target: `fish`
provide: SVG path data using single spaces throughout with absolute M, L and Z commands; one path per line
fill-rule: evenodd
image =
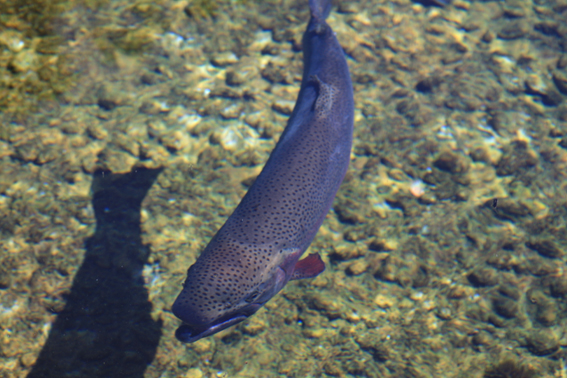
M 331 9 L 331 0 L 309 0 L 310 19 L 302 40 L 304 64 L 301 86 L 294 109 L 282 134 L 261 172 L 226 222 L 214 236 L 188 271 L 181 291 L 172 306 L 172 313 L 183 322 L 174 333 L 180 342 L 191 343 L 242 322 L 255 313 L 291 280 L 312 278 L 324 271 L 325 265 L 319 254 L 314 253 L 300 259 L 311 243 L 329 211 L 341 183 L 347 171 L 351 155 L 354 118 L 353 89 L 345 54 L 333 31 L 326 21 Z

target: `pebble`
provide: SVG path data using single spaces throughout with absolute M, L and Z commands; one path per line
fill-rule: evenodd
M 374 299 L 374 303 L 379 307 L 383 309 L 385 309 L 393 307 L 395 303 L 395 298 L 391 296 L 388 296 L 384 294 L 378 294 Z
M 226 107 L 220 111 L 221 116 L 226 119 L 235 119 L 239 117 L 242 113 L 243 106 L 239 103 L 235 103 Z
M 555 243 L 549 240 L 543 240 L 539 241 L 526 242 L 526 246 L 531 249 L 534 250 L 544 257 L 553 258 L 561 258 L 564 254 L 563 250 L 557 247 Z
M 162 144 L 167 148 L 171 150 L 179 151 L 184 149 L 188 147 L 190 143 L 190 137 L 185 130 L 176 130 L 167 134 L 161 138 Z
M 348 266 L 347 271 L 350 274 L 356 276 L 362 274 L 368 270 L 369 264 L 366 260 L 362 259 L 358 259 Z
M 548 329 L 544 329 L 542 330 L 535 330 L 526 338 L 528 350 L 533 354 L 537 356 L 545 356 L 553 353 L 559 349 L 559 342 L 557 337 L 552 330 Z
M 33 353 L 25 353 L 20 357 L 20 361 L 23 366 L 27 367 L 31 367 L 36 361 L 36 355 Z
M 220 67 L 223 67 L 237 63 L 239 61 L 237 56 L 232 52 L 223 52 L 213 57 L 211 61 L 213 65 Z
M 469 168 L 468 162 L 466 158 L 460 154 L 449 151 L 446 151 L 441 153 L 434 163 L 435 167 L 453 174 L 458 174 L 465 173 Z
M 203 373 L 200 369 L 196 368 L 190 368 L 186 373 L 184 377 L 187 378 L 201 378 L 205 375 Z
M 27 49 L 19 52 L 12 59 L 9 64 L 10 69 L 16 72 L 21 73 L 30 70 L 35 67 L 37 59 L 36 54 L 32 51 Z
M 291 115 L 292 112 L 295 105 L 295 101 L 285 100 L 277 100 L 271 105 L 274 110 L 279 112 L 285 115 Z
M 501 39 L 507 40 L 518 39 L 524 36 L 528 33 L 528 27 L 526 23 L 520 20 L 510 22 L 506 25 L 499 31 L 497 35 Z
M 558 90 L 562 93 L 566 95 L 567 95 L 567 73 L 561 72 L 556 70 L 553 74 L 553 80 Z
M 475 286 L 480 287 L 495 286 L 498 282 L 498 275 L 494 269 L 490 268 L 479 268 L 468 275 L 469 282 Z

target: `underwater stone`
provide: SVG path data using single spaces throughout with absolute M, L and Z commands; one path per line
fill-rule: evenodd
M 169 133 L 161 138 L 161 143 L 167 148 L 171 151 L 172 150 L 177 151 L 182 150 L 189 146 L 190 142 L 190 138 L 187 133 L 183 130 L 176 130 Z
M 250 335 L 256 335 L 260 333 L 266 329 L 267 325 L 265 321 L 262 318 L 258 317 L 251 317 L 250 319 L 243 328 L 244 332 Z
M 533 354 L 537 356 L 545 356 L 555 352 L 559 349 L 559 342 L 556 335 L 550 330 L 545 329 L 545 330 L 534 331 L 526 338 L 527 346 L 528 350 Z
M 550 290 L 552 296 L 561 298 L 566 296 L 567 294 L 567 276 L 563 275 L 561 276 L 551 277 L 549 282 Z
M 555 258 L 559 258 L 563 256 L 564 252 L 560 249 L 551 241 L 547 240 L 542 240 L 544 241 L 539 241 L 527 242 L 526 245 L 529 248 L 534 250 L 544 257 Z
M 363 273 L 368 269 L 369 265 L 369 264 L 366 260 L 362 259 L 358 259 L 348 266 L 347 271 L 348 273 L 355 276 L 359 275 Z
M 293 108 L 295 104 L 293 101 L 285 100 L 277 100 L 273 103 L 272 107 L 274 110 L 279 112 L 285 115 L 291 115 Z
M 12 282 L 12 279 L 10 273 L 5 269 L 1 267 L 0 268 L 0 289 L 6 289 L 10 287 Z
M 488 30 L 483 34 L 482 39 L 482 41 L 486 43 L 489 43 L 493 41 L 495 37 L 494 33 L 492 31 Z
M 491 344 L 492 344 L 492 338 L 490 334 L 487 332 L 482 330 L 477 333 L 477 334 L 473 336 L 472 341 L 474 345 L 479 346 L 487 346 Z
M 359 7 L 356 3 L 348 2 L 341 2 L 338 7 L 338 12 L 341 13 L 358 13 L 359 11 Z
M 188 370 L 184 376 L 184 378 L 201 378 L 204 376 L 202 371 L 200 369 L 196 368 L 192 368 Z
M 503 284 L 498 287 L 498 291 L 503 295 L 514 300 L 519 300 L 521 296 L 519 289 L 515 286 L 511 284 Z
M 230 52 L 223 52 L 213 57 L 211 61 L 213 65 L 223 67 L 225 66 L 234 64 L 238 62 L 238 58 L 234 53 Z
M 488 268 L 479 268 L 469 274 L 468 277 L 469 282 L 475 286 L 482 287 L 493 286 L 497 284 L 499 279 L 498 274 L 494 269 Z
M 36 55 L 33 51 L 25 49 L 21 51 L 15 55 L 8 65 L 9 69 L 15 72 L 20 73 L 28 71 L 32 69 L 35 65 L 37 60 Z
M 504 26 L 497 34 L 500 39 L 508 40 L 517 39 L 522 37 L 527 34 L 529 29 L 527 24 L 520 20 L 516 21 L 513 21 Z
M 547 300 L 537 304 L 536 320 L 543 325 L 547 327 L 551 326 L 555 324 L 557 319 L 557 310 L 555 304 L 551 301 Z
M 498 198 L 497 201 L 497 206 L 495 209 L 496 214 L 501 217 L 508 219 L 514 219 L 519 217 L 523 217 L 531 214 L 529 208 L 520 201 L 516 201 L 510 198 Z M 494 200 L 489 200 L 486 205 L 492 206 Z
M 515 318 L 518 314 L 518 304 L 513 300 L 509 298 L 502 296 L 498 296 L 492 299 L 494 311 L 499 315 L 503 317 L 508 319 Z
M 567 95 L 567 74 L 559 71 L 555 71 L 553 74 L 553 80 L 558 90 L 562 93 L 566 95 Z
M 279 54 L 280 50 L 280 45 L 272 42 L 270 43 L 269 43 L 261 50 L 262 55 L 270 55 L 275 56 Z
M 228 69 L 226 75 L 226 84 L 233 86 L 237 86 L 242 84 L 251 82 L 258 75 L 259 71 L 257 67 L 247 60 L 245 60 L 234 66 Z
M 533 167 L 537 164 L 538 160 L 534 153 L 528 149 L 528 145 L 525 141 L 517 140 L 504 147 L 502 156 L 496 167 L 496 174 L 499 176 L 509 176 L 517 173 L 523 168 L 529 168 Z
M 228 106 L 224 108 L 220 111 L 220 115 L 224 118 L 227 119 L 235 119 L 239 117 L 241 115 L 243 107 L 241 104 L 236 103 Z
M 314 307 L 322 312 L 327 318 L 331 319 L 335 319 L 341 317 L 342 310 L 346 310 L 343 305 L 342 307 L 335 298 L 326 295 L 322 293 L 319 294 L 311 298 L 313 302 Z
M 94 138 L 99 140 L 103 140 L 107 138 L 108 136 L 108 131 L 100 124 L 98 123 L 94 124 L 92 123 L 87 126 L 87 131 L 90 136 Z
M 462 155 L 454 153 L 449 151 L 446 151 L 441 153 L 434 163 L 435 167 L 436 167 L 444 171 L 449 172 L 453 174 L 457 174 L 464 173 L 468 170 L 468 163 L 466 159 Z

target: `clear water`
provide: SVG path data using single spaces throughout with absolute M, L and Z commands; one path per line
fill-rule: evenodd
M 309 17 L 306 1 L 137 1 L 36 2 L 27 1 L 0 2 L 0 377 L 565 377 L 567 275 L 564 270 L 567 235 L 566 227 L 567 117 L 567 5 L 563 0 L 483 2 L 456 0 L 449 4 L 373 1 L 335 3 L 329 22 L 347 54 L 355 92 L 355 138 L 351 165 L 334 205 L 310 249 L 322 254 L 328 269 L 314 280 L 292 282 L 249 321 L 193 344 L 183 345 L 173 337 L 179 322 L 169 311 L 191 264 L 232 211 L 264 163 L 282 131 L 299 90 L 302 70 L 301 37 Z

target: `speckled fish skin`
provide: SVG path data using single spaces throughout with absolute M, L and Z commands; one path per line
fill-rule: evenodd
M 354 110 L 352 87 L 345 55 L 332 30 L 325 21 L 331 7 L 330 0 L 309 0 L 311 18 L 303 38 L 304 70 L 301 87 L 294 110 L 284 131 L 263 170 L 233 213 L 190 268 L 182 291 L 171 308 L 173 313 L 184 322 L 175 333 L 180 342 L 193 342 L 216 333 L 242 321 L 253 314 L 284 287 L 289 280 L 314 277 L 325 269 L 319 255 L 314 254 L 298 261 L 312 241 L 330 208 L 348 167 L 351 152 Z

